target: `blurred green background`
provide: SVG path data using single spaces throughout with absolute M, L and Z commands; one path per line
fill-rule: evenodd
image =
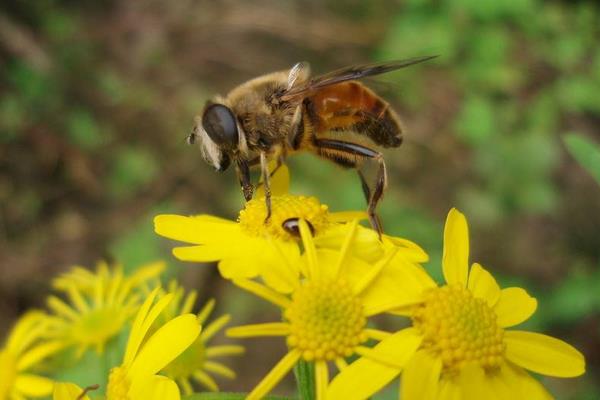
M 355 63 L 439 54 L 436 60 L 378 78 L 372 86 L 393 104 L 403 118 L 407 131 L 403 147 L 386 154 L 391 184 L 380 210 L 387 231 L 419 242 L 431 255 L 430 272 L 439 279 L 443 224 L 447 210 L 456 205 L 470 220 L 472 256 L 498 276 L 503 285 L 516 284 L 526 287 L 541 301 L 538 313 L 525 327 L 558 336 L 584 351 L 589 368 L 584 378 L 543 380 L 558 399 L 600 399 L 600 184 L 568 153 L 564 138 L 585 157 L 587 142 L 600 144 L 600 9 L 596 2 L 518 0 L 398 1 L 188 1 L 25 1 L 17 0 L 0 5 L 0 336 L 24 309 L 43 306 L 50 277 L 74 264 L 92 265 L 99 258 L 118 259 L 128 268 L 161 257 L 169 260 L 173 273 L 184 277 L 186 286 L 200 289 L 202 301 L 214 295 L 220 302 L 217 309 L 233 313 L 236 324 L 277 319 L 277 311 L 222 282 L 213 267 L 178 263 L 169 255 L 172 244 L 154 235 L 151 220 L 157 212 L 210 213 L 233 218 L 244 203 L 233 173 L 218 174 L 202 161 L 199 150 L 185 145 L 185 137 L 206 100 L 250 78 L 308 60 L 316 73 Z M 309 155 L 290 160 L 294 192 L 317 195 L 335 211 L 365 207 L 357 178 Z M 248 341 L 248 355 L 234 365 L 242 378 L 222 386 L 229 390 L 249 390 L 280 357 L 284 345 L 278 341 Z M 277 392 L 289 393 L 292 383 L 289 379 Z M 395 386 L 378 398 L 394 398 Z M 399 322 L 392 319 L 383 323 L 396 328 Z

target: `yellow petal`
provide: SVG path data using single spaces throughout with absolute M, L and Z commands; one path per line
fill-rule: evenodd
M 460 387 L 455 381 L 454 379 L 450 378 L 442 378 L 439 385 L 439 392 L 437 400 L 462 400 L 462 395 Z
M 368 398 L 378 391 L 400 374 L 401 369 L 388 366 L 365 357 L 364 356 L 342 370 L 329 385 L 326 398 L 331 399 L 360 400 Z M 422 340 L 415 328 L 407 328 L 390 336 L 382 341 L 371 350 L 377 354 L 381 354 L 384 357 L 392 359 L 400 366 L 404 365 L 415 353 Z
M 156 216 L 154 219 L 155 232 L 160 235 L 175 240 L 191 243 L 199 244 L 214 243 L 227 238 L 231 235 L 232 231 L 240 229 L 235 222 L 208 215 L 202 215 L 191 217 L 165 214 Z
M 80 397 L 84 391 L 83 389 L 76 385 L 72 383 L 64 383 L 55 383 L 53 393 L 53 400 L 90 400 L 87 395 Z
M 226 279 L 236 279 L 251 278 L 255 277 L 259 274 L 263 267 L 261 262 L 262 260 L 258 258 L 249 256 L 244 257 L 240 256 L 235 257 L 229 257 L 221 260 L 218 265 L 219 272 L 222 277 Z
M 504 338 L 506 345 L 506 358 L 518 365 L 529 370 L 545 375 L 560 377 L 573 377 L 581 375 L 585 372 L 585 362 L 584 357 L 580 352 L 570 345 L 558 339 L 545 335 L 537 333 L 521 331 L 506 331 Z
M 300 357 L 300 352 L 296 350 L 292 350 L 283 357 L 278 363 L 248 395 L 245 400 L 257 400 L 261 399 L 273 389 L 294 366 Z
M 54 382 L 48 378 L 40 376 L 28 374 L 18 374 L 15 383 L 15 388 L 18 392 L 27 397 L 40 397 L 49 396 L 53 392 Z
M 139 347 L 143 340 L 146 333 L 142 331 L 142 327 L 147 316 L 158 293 L 160 288 L 157 287 L 149 294 L 139 309 L 132 324 L 132 326 L 124 355 L 123 362 L 125 365 L 129 365 L 132 361 L 137 352 Z
M 263 254 L 264 258 L 261 262 L 262 266 L 260 274 L 267 286 L 281 293 L 291 293 L 298 284 L 300 273 L 299 262 L 300 264 L 300 251 L 298 245 L 294 242 L 281 242 L 269 240 L 266 244 Z
M 450 210 L 447 217 L 444 230 L 443 265 L 443 272 L 445 279 L 448 284 L 459 284 L 463 286 L 467 285 L 469 246 L 469 237 L 467 221 L 464 215 L 454 208 Z
M 403 373 L 401 387 L 401 398 L 404 400 L 433 400 L 437 396 L 439 382 L 442 366 L 441 359 L 432 356 L 427 350 L 422 350 L 416 352 L 407 364 Z
M 543 387 L 541 383 L 524 370 L 510 363 L 504 363 L 501 367 L 500 374 L 500 378 L 504 380 L 511 389 L 512 394 L 512 398 L 521 398 L 529 400 L 552 400 L 553 398 L 551 394 Z
M 424 263 L 429 261 L 429 257 L 425 251 L 419 246 L 413 242 L 403 238 L 391 236 L 384 235 L 384 241 L 389 241 L 389 243 L 399 249 L 399 255 L 414 263 Z
M 143 346 L 134 360 L 128 373 L 132 380 L 139 376 L 155 374 L 167 365 L 187 348 L 198 336 L 200 332 L 200 327 L 196 320 L 196 316 L 192 314 L 186 314 L 173 319 L 157 330 L 147 341 Z
M 497 315 L 497 322 L 502 327 L 511 327 L 526 321 L 535 311 L 537 307 L 537 300 L 529 295 L 523 288 L 510 287 L 512 288 L 506 288 L 501 291 L 499 299 L 494 308 L 494 310 Z
M 24 371 L 28 369 L 35 364 L 55 354 L 59 351 L 64 348 L 64 343 L 55 341 L 39 344 L 27 351 L 20 357 L 18 361 L 17 366 L 18 371 Z
M 468 279 L 468 288 L 473 294 L 476 297 L 484 299 L 490 307 L 493 307 L 497 302 L 500 296 L 500 288 L 493 276 L 478 263 L 474 263 L 471 268 Z
M 150 375 L 133 383 L 129 393 L 131 400 L 180 400 L 180 393 L 177 384 L 172 380 L 164 376 Z
M 211 262 L 218 261 L 229 256 L 236 256 L 237 251 L 232 251 L 232 247 L 224 244 L 214 244 L 210 245 L 186 246 L 181 247 L 177 247 L 172 250 L 174 256 L 181 261 L 196 262 Z
M 325 400 L 326 396 L 326 393 L 329 381 L 329 372 L 327 364 L 325 361 L 316 361 L 315 364 L 315 384 L 316 400 Z
M 379 275 L 376 280 L 372 282 L 369 288 L 363 292 L 362 296 L 366 311 L 370 315 L 380 312 L 403 307 L 411 306 L 422 301 L 422 295 L 425 290 L 430 288 L 437 287 L 435 283 L 429 276 L 422 267 L 396 255 L 389 264 Z
M 505 385 L 499 388 L 493 386 L 493 384 L 482 368 L 476 364 L 469 364 L 462 368 L 458 380 L 464 400 L 479 400 L 483 399 L 488 400 L 509 400 L 516 397 L 506 397 L 506 389 Z

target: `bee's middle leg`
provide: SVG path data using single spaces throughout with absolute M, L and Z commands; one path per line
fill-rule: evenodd
M 362 189 L 368 203 L 367 212 L 370 224 L 377 232 L 381 238 L 383 231 L 381 222 L 376 212 L 377 206 L 383 196 L 387 183 L 387 171 L 382 154 L 367 147 L 358 144 L 336 140 L 322 139 L 315 140 L 319 155 L 325 158 L 329 159 L 342 166 L 356 168 L 360 177 Z M 371 192 L 363 174 L 358 168 L 359 160 L 372 159 L 378 163 L 377 175 L 375 185 Z

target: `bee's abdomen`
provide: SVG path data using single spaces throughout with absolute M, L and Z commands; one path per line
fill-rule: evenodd
M 307 99 L 311 105 L 316 134 L 339 131 L 352 131 L 353 133 L 366 136 L 377 145 L 384 147 L 398 147 L 402 142 L 402 129 L 398 117 L 388 104 L 367 87 L 356 81 L 349 81 L 330 86 L 320 90 L 314 95 Z

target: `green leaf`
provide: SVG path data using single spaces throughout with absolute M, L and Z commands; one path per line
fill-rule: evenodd
M 187 396 L 182 397 L 183 400 L 244 400 L 248 393 L 228 393 L 222 392 L 210 393 L 206 393 L 197 393 Z M 295 399 L 291 397 L 275 396 L 266 396 L 263 400 L 292 400 Z
M 564 136 L 564 141 L 570 153 L 581 165 L 585 169 L 593 176 L 596 181 L 600 184 L 600 146 L 583 136 L 576 134 L 569 134 Z
M 314 363 L 307 362 L 300 360 L 294 368 L 294 373 L 296 378 L 299 395 L 301 400 L 315 400 L 315 378 Z

